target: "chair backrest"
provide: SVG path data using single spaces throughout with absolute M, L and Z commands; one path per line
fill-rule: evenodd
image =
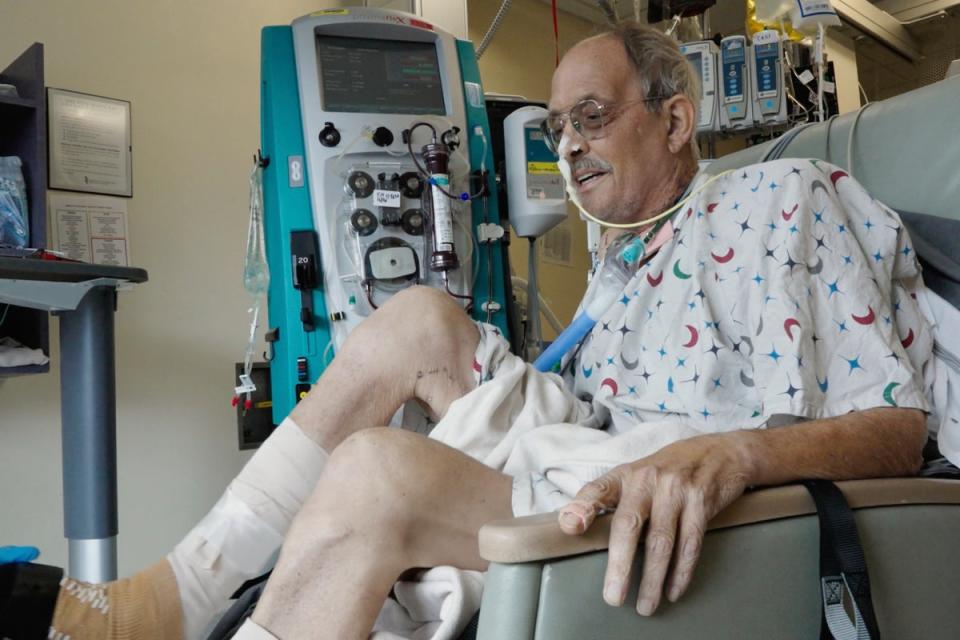
M 880 102 L 869 103 L 862 109 L 804 129 L 787 146 L 783 157 L 819 158 L 840 166 L 857 179 L 878 200 L 899 211 L 916 212 L 960 221 L 960 145 L 956 142 L 960 129 L 960 75 L 927 86 Z M 721 158 L 710 164 L 707 171 L 713 174 L 759 162 L 775 140 Z M 850 127 L 855 127 L 854 136 L 850 139 Z

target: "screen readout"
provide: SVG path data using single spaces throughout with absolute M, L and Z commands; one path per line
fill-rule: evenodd
M 317 50 L 322 91 L 322 104 L 326 111 L 417 114 L 446 114 L 440 68 L 435 43 L 317 35 Z

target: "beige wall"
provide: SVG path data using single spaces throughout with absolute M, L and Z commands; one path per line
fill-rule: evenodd
M 164 0 L 0 0 L 0 61 L 3 67 L 34 41 L 45 43 L 47 85 L 132 101 L 134 196 L 129 202 L 133 261 L 149 271 L 150 281 L 121 296 L 117 318 L 117 376 L 120 526 L 119 557 L 121 574 L 144 566 L 168 550 L 207 509 L 248 456 L 237 451 L 235 418 L 231 405 L 234 362 L 242 358 L 247 330 L 247 299 L 241 279 L 247 220 L 249 166 L 259 139 L 259 30 L 264 25 L 285 24 L 319 6 L 313 0 L 207 0 L 200 2 Z M 66 545 L 62 537 L 57 322 L 52 320 L 52 373 L 0 381 L 0 543 L 33 543 L 41 547 L 46 562 L 64 564 Z
M 496 34 L 479 62 L 485 91 L 521 95 L 529 99 L 548 102 L 551 78 L 555 65 L 555 52 L 553 26 L 549 5 L 537 0 L 515 0 Z M 571 204 L 568 216 L 572 239 L 572 266 L 565 266 L 541 261 L 539 275 L 541 295 L 565 325 L 571 320 L 585 288 L 589 259 L 586 247 L 586 226 Z M 501 3 L 489 0 L 469 0 L 469 38 L 478 45 Z M 595 25 L 563 12 L 559 14 L 560 55 L 572 45 L 595 31 Z M 527 277 L 527 240 L 513 236 L 510 251 L 511 263 L 516 276 Z M 543 328 L 545 337 L 552 338 L 554 333 L 544 321 Z

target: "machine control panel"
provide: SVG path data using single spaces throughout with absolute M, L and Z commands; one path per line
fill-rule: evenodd
M 716 65 L 717 67 L 718 47 L 711 41 L 698 41 L 681 44 L 681 51 L 699 76 L 701 83 L 701 100 L 699 111 L 697 128 L 698 132 L 712 131 L 716 129 L 718 125 L 717 103 L 718 93 Z
M 733 129 L 746 128 L 753 126 L 749 48 L 746 36 L 730 36 L 722 39 L 720 48 L 721 72 L 720 85 L 722 93 L 721 127 Z

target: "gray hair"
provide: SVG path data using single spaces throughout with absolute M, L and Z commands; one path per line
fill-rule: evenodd
M 612 25 L 601 34 L 615 37 L 623 44 L 630 62 L 637 74 L 645 98 L 657 98 L 647 103 L 648 110 L 659 113 L 663 100 L 676 95 L 685 95 L 694 106 L 694 124 L 698 120 L 701 92 L 699 76 L 681 52 L 676 42 L 656 29 L 633 20 L 625 20 Z M 700 157 L 695 130 L 691 138 L 691 148 L 695 159 Z

